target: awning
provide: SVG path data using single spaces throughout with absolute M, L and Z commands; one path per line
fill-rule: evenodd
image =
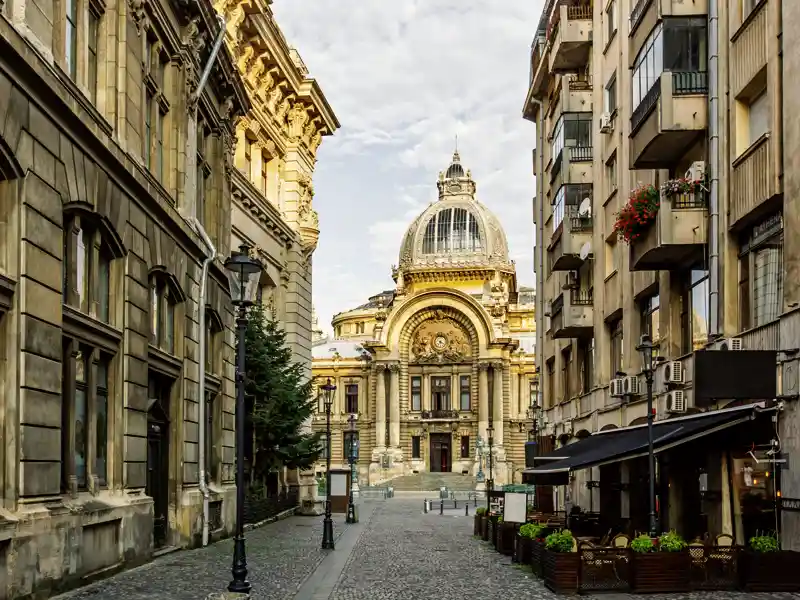
M 537 466 L 523 471 L 523 483 L 545 485 L 567 485 L 570 472 L 647 455 L 648 449 L 648 435 L 647 424 L 602 431 L 536 459 Z M 763 407 L 762 403 L 659 421 L 653 425 L 653 441 L 655 454 L 678 445 L 755 418 L 756 413 Z

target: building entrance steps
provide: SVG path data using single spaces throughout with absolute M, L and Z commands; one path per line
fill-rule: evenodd
M 442 487 L 446 487 L 450 491 L 474 491 L 476 486 L 476 481 L 475 477 L 464 475 L 457 473 L 421 473 L 397 477 L 386 484 L 393 487 L 396 492 L 438 492 Z

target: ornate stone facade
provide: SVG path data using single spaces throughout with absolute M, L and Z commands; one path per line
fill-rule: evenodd
M 332 464 L 346 466 L 350 437 L 359 436 L 358 476 L 361 483 L 373 484 L 400 475 L 426 471 L 445 471 L 477 475 L 476 444 L 478 437 L 486 441 L 490 422 L 494 432 L 494 480 L 499 484 L 519 481 L 524 462 L 524 446 L 530 426 L 528 409 L 535 377 L 533 291 L 517 287 L 514 263 L 509 260 L 505 235 L 496 217 L 475 198 L 476 185 L 469 172 L 463 169 L 457 152 L 446 172 L 441 173 L 438 182 L 439 199 L 414 220 L 403 238 L 398 266 L 392 268 L 396 287 L 372 297 L 366 304 L 333 317 L 335 341 L 314 347 L 313 374 L 317 386 L 329 379 L 338 386 L 332 412 Z M 326 426 L 322 403 L 313 427 L 321 431 Z M 352 414 L 355 433 L 348 433 Z

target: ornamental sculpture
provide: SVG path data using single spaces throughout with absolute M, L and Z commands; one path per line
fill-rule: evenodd
M 420 326 L 415 334 L 411 348 L 414 363 L 434 363 L 459 362 L 470 356 L 470 346 L 467 337 L 456 322 L 446 317 L 440 317 L 425 322 Z

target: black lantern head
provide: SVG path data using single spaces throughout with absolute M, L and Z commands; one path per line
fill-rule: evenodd
M 334 394 L 336 390 L 336 385 L 332 384 L 330 378 L 328 378 L 326 383 L 320 387 L 324 394 L 324 401 L 327 412 L 328 410 L 329 412 L 333 404 Z
M 248 306 L 253 304 L 256 300 L 260 278 L 263 267 L 259 260 L 250 257 L 250 247 L 246 244 L 241 244 L 238 252 L 233 252 L 224 265 L 229 275 L 229 281 L 231 296 L 234 306 Z
M 649 373 L 653 371 L 653 355 L 654 347 L 650 337 L 647 333 L 641 336 L 640 343 L 636 349 L 641 353 L 643 371 Z

